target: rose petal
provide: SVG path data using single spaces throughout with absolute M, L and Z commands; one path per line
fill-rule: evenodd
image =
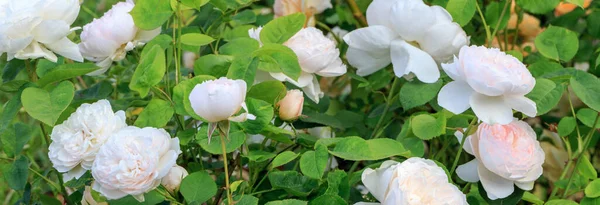
M 494 97 L 484 95 L 477 93 L 473 93 L 470 99 L 470 104 L 473 111 L 480 120 L 488 124 L 493 124 L 497 123 L 502 124 L 507 124 L 513 121 L 513 115 L 512 110 L 504 101 L 502 96 Z
M 533 101 L 524 96 L 519 96 L 507 95 L 509 96 L 504 96 L 504 100 L 507 105 L 513 109 L 523 113 L 524 114 L 530 117 L 535 117 L 537 114 L 537 110 L 536 103 Z
M 479 163 L 478 170 L 480 180 L 489 198 L 493 200 L 507 197 L 514 192 L 513 182 L 509 180 L 503 178 L 491 172 L 482 165 L 484 164 Z
M 354 66 L 357 70 L 357 75 L 362 76 L 366 76 L 376 72 L 384 68 L 391 63 L 391 58 L 390 54 L 375 57 L 371 55 L 371 53 L 350 47 L 347 51 L 346 56 L 350 65 Z
M 442 107 L 451 112 L 455 114 L 460 114 L 470 108 L 470 98 L 474 91 L 467 83 L 460 81 L 452 81 L 441 88 L 438 97 L 438 104 Z
M 436 63 L 430 55 L 400 39 L 395 39 L 397 40 L 392 41 L 392 45 L 391 52 L 392 62 L 396 76 L 401 77 L 412 72 L 414 73 L 419 80 L 426 83 L 432 83 L 437 81 L 440 77 L 440 73 Z
M 479 181 L 478 166 L 479 163 L 476 158 L 462 165 L 458 166 L 456 170 L 456 174 L 464 181 L 474 183 Z

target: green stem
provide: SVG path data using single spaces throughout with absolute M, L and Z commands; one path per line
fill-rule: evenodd
M 451 166 L 450 176 L 452 176 L 458 164 L 461 154 L 462 153 L 464 144 L 471 130 L 474 126 L 475 122 L 477 121 L 477 117 L 474 117 L 471 121 L 467 129 L 463 134 L 463 135 L 458 152 L 454 160 L 452 167 Z
M 60 188 L 61 191 L 64 197 L 66 204 L 71 205 L 69 204 L 73 204 L 70 200 L 69 195 L 65 188 L 62 174 L 60 172 L 56 171 L 56 174 L 59 182 Z
M 228 205 L 229 203 L 231 205 L 233 201 L 232 198 L 230 190 L 229 176 L 228 165 L 227 154 L 225 142 L 225 133 L 221 132 L 220 137 L 222 152 L 224 168 L 225 180 L 225 187 L 228 201 Z
M 368 26 L 367 20 L 360 10 L 355 0 L 346 0 L 346 1 L 350 7 L 351 10 L 354 17 L 358 22 L 361 27 L 365 27 Z
M 495 36 L 498 30 L 502 20 L 504 17 L 506 13 L 507 9 L 511 3 L 513 1 L 506 0 L 506 2 L 504 6 L 501 14 L 499 20 L 499 22 L 497 22 L 493 32 L 491 35 L 491 38 L 488 40 L 491 42 L 494 40 L 492 39 L 496 37 Z M 489 47 L 489 44 L 488 45 Z
M 593 125 L 593 127 L 588 133 L 586 137 L 585 142 L 583 148 L 579 149 L 581 151 L 577 154 L 576 158 L 575 167 L 572 174 L 570 175 L 573 175 L 577 168 L 581 160 L 583 154 L 587 149 L 588 148 L 592 138 L 593 133 L 597 130 L 596 129 L 595 127 L 598 122 L 600 118 L 600 115 L 597 115 Z M 565 198 L 567 195 L 571 185 L 573 182 L 573 178 L 575 177 L 570 177 L 567 185 L 564 192 L 563 193 L 562 198 Z
M 177 47 L 176 69 L 176 77 L 175 75 L 176 86 L 179 82 L 179 79 L 181 75 L 181 63 L 182 51 L 181 42 L 182 30 L 183 22 L 181 14 L 181 4 L 178 0 L 177 3 L 177 12 L 176 16 L 178 25 L 177 30 L 178 30 Z
M 395 88 L 399 82 L 398 77 L 394 78 L 394 79 L 387 97 L 386 100 L 386 106 L 385 106 L 381 116 L 372 133 L 370 137 L 370 139 L 373 139 L 378 137 L 379 135 L 377 134 L 379 129 L 380 129 L 381 125 L 383 122 L 392 103 L 393 103 L 392 99 L 395 92 Z
M 484 28 L 486 32 L 486 36 L 489 42 L 490 40 L 491 42 L 491 33 L 484 16 L 482 11 L 477 1 L 476 2 L 476 8 L 479 14 L 480 18 L 481 18 L 484 25 Z

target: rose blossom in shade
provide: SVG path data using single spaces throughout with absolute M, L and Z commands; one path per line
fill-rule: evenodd
M 273 7 L 274 13 L 274 18 L 276 18 L 293 14 L 301 12 L 305 14 L 308 18 L 307 24 L 310 26 L 314 26 L 316 22 L 315 21 L 314 15 L 319 14 L 328 9 L 333 7 L 330 0 L 275 0 Z
M 66 37 L 76 28 L 70 29 L 71 25 L 77 18 L 80 9 L 79 0 L 0 0 L 0 55 L 7 52 L 7 58 L 9 61 L 15 58 L 20 59 L 31 59 L 44 58 L 53 62 L 57 62 L 57 54 L 76 61 L 82 62 L 83 58 L 76 44 Z
M 247 109 L 245 101 L 247 88 L 246 82 L 242 80 L 233 80 L 223 77 L 216 80 L 210 80 L 197 85 L 192 90 L 189 97 L 191 106 L 196 114 L 209 122 L 214 123 L 227 120 L 239 122 L 245 121 L 247 119 L 253 119 L 256 117 L 247 113 Z M 237 116 L 233 116 L 243 108 L 245 112 Z
M 469 43 L 469 39 L 461 27 L 453 21 L 451 16 L 444 8 L 437 6 L 428 6 L 421 0 L 374 0 L 369 6 L 366 13 L 369 26 L 352 31 L 344 37 L 344 41 L 350 46 L 346 54 L 349 63 L 357 69 L 357 74 L 361 76 L 369 75 L 382 69 L 391 63 L 396 76 L 409 78 L 414 75 L 419 80 L 426 83 L 436 82 L 440 76 L 438 64 L 451 61 L 453 55 L 457 53 L 461 47 Z
M 81 177 L 86 171 L 91 169 L 97 153 L 101 146 L 108 140 L 109 136 L 127 126 L 125 120 L 125 112 L 121 111 L 114 113 L 108 100 L 101 100 L 92 104 L 83 104 L 66 120 L 62 123 L 54 127 L 50 136 L 52 141 L 49 147 L 49 151 L 48 155 L 54 167 L 60 172 L 64 173 L 65 181 L 75 178 Z
M 503 124 L 507 124 L 513 121 L 513 109 L 519 111 L 528 116 L 532 117 L 536 116 L 537 112 L 536 103 L 524 96 L 534 88 L 536 81 L 524 64 L 514 57 L 494 48 L 487 48 L 478 46 L 462 47 L 459 56 L 450 64 L 441 64 L 444 70 L 453 81 L 442 87 L 438 96 L 438 102 L 440 106 L 456 114 L 462 113 L 471 107 L 479 119 L 486 123 L 491 124 L 498 123 Z
M 443 205 L 467 205 L 466 196 L 454 185 L 448 182 L 448 177 L 443 169 L 436 165 L 435 161 L 416 157 L 408 159 L 401 163 L 392 160 L 386 161 L 377 169 L 366 168 L 362 174 L 362 182 L 371 194 L 383 205 L 395 205 L 399 204 L 414 205 L 430 204 Z M 359 202 L 354 205 L 380 204 L 378 203 L 371 203 Z
M 106 72 L 111 66 L 113 61 L 120 61 L 124 59 L 127 52 L 132 50 L 136 47 L 141 46 L 155 37 L 161 32 L 161 27 L 150 31 L 142 30 L 135 26 L 133 19 L 129 12 L 136 6 L 132 0 L 128 0 L 125 2 L 120 2 L 116 4 L 99 19 L 95 19 L 90 23 L 84 26 L 81 35 L 81 42 L 79 45 L 81 52 L 86 59 L 95 62 L 101 69 L 88 74 L 89 75 L 100 75 Z
M 464 150 L 468 153 L 474 155 L 475 159 L 465 164 L 459 166 L 456 171 L 457 175 L 466 182 L 481 182 L 489 198 L 493 200 L 506 197 L 513 193 L 514 189 L 514 185 L 524 190 L 531 190 L 534 185 L 534 181 L 540 177 L 543 171 L 542 166 L 545 159 L 545 154 L 536 138 L 536 133 L 526 122 L 516 120 L 506 125 L 495 124 L 491 125 L 484 123 L 480 124 L 476 133 L 467 137 L 464 146 Z M 462 140 L 463 134 L 457 131 L 456 135 L 459 140 Z
M 100 150 L 97 155 L 92 168 L 92 175 L 96 181 L 93 184 L 93 189 L 109 199 L 118 199 L 126 196 L 131 195 L 139 201 L 144 201 L 144 194 L 155 188 L 161 183 L 161 179 L 167 175 L 172 167 L 176 165 L 176 160 L 181 152 L 178 138 L 171 138 L 169 134 L 163 129 L 149 128 L 151 127 L 141 128 L 131 126 L 123 129 L 118 132 L 113 134 L 108 141 Z
M 176 165 L 177 166 L 172 167 L 167 175 L 162 179 L 161 183 L 169 192 L 173 193 L 178 190 L 183 179 L 184 178 L 188 175 L 188 173 L 186 169 L 180 166 Z
M 269 75 L 261 71 L 257 71 L 257 78 L 264 78 L 263 80 L 275 79 L 281 81 L 286 81 L 302 89 L 307 96 L 317 104 L 324 94 L 321 89 L 316 75 L 324 77 L 335 77 L 343 75 L 347 72 L 347 67 L 343 63 L 339 56 L 340 52 L 334 41 L 326 37 L 323 32 L 313 27 L 309 27 L 301 30 L 283 44 L 290 48 L 297 55 L 302 71 L 301 75 L 297 81 L 294 80 L 282 73 L 269 73 Z M 249 35 L 253 38 L 260 42 L 259 36 L 262 28 L 249 30 Z

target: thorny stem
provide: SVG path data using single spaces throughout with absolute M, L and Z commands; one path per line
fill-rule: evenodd
M 452 176 L 456 168 L 462 152 L 463 151 L 463 147 L 468 136 L 468 135 L 474 126 L 474 125 L 477 120 L 476 116 L 475 118 L 472 119 L 467 129 L 463 134 L 463 135 L 458 152 L 454 160 L 452 167 L 451 166 L 450 176 Z

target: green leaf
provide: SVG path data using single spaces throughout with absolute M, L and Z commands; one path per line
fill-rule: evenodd
M 449 0 L 447 4 L 446 9 L 451 15 L 452 16 L 454 21 L 458 23 L 461 27 L 466 25 L 466 24 L 470 22 L 474 15 L 476 10 L 476 0 Z
M 149 103 L 141 113 L 133 125 L 140 127 L 155 127 L 160 128 L 165 127 L 170 120 L 173 116 L 174 112 L 174 108 L 172 107 L 171 103 L 163 100 L 157 99 L 152 99 Z
M 55 87 L 49 92 L 39 88 L 30 87 L 24 90 L 21 99 L 23 106 L 29 115 L 38 120 L 50 126 L 54 125 L 62 113 L 69 105 L 73 99 L 74 95 L 74 85 L 69 81 L 63 81 Z
M 596 38 L 600 38 L 600 12 L 596 11 L 593 12 L 587 16 L 587 33 L 588 33 L 594 37 Z M 584 0 L 580 0 L 582 1 Z
M 284 43 L 304 27 L 306 19 L 306 17 L 303 13 L 299 12 L 299 13 L 294 14 L 277 18 L 271 21 L 264 26 L 260 34 L 260 39 L 263 44 L 270 43 L 282 44 Z
M 143 97 L 147 96 L 148 93 L 151 88 L 161 82 L 166 70 L 166 64 L 165 55 L 163 50 L 160 46 L 156 45 L 150 49 L 147 55 L 143 57 L 137 67 L 129 85 L 129 89 L 139 92 L 140 96 Z
M 181 0 L 181 2 L 182 4 L 195 9 L 200 10 L 201 7 L 209 2 L 211 0 Z
M 52 62 L 46 59 L 39 59 L 37 62 L 35 73 L 41 78 L 44 76 L 45 76 L 45 74 L 54 69 L 58 66 L 64 64 L 64 58 L 60 57 L 59 57 L 57 62 Z
M 584 177 L 588 179 L 597 179 L 597 172 L 587 156 L 583 155 L 581 159 L 580 160 L 579 158 L 580 162 L 576 167 L 579 174 Z
M 299 173 L 295 171 L 278 171 L 274 172 L 269 172 L 268 177 L 272 187 L 278 189 L 283 189 L 287 192 L 295 196 L 304 197 L 308 196 L 314 189 L 318 187 L 318 180 L 303 176 Z
M 328 151 L 326 147 L 322 145 L 318 145 L 315 147 L 315 151 L 308 151 L 303 154 L 300 159 L 300 169 L 302 173 L 306 176 L 317 179 L 321 179 L 327 167 L 328 163 L 329 155 Z
M 139 28 L 143 30 L 152 30 L 160 27 L 170 18 L 173 13 L 173 11 L 170 5 L 170 1 L 160 0 L 145 0 L 141 1 L 137 1 L 134 7 L 130 13 L 133 18 L 135 25 Z
M 577 119 L 581 121 L 585 126 L 592 128 L 592 127 L 599 128 L 600 128 L 600 120 L 594 125 L 594 121 L 595 123 L 597 116 L 598 118 L 598 112 L 588 108 L 583 108 L 577 111 Z
M 554 10 L 557 7 L 561 0 L 516 0 L 517 5 L 521 7 L 525 10 L 535 14 L 544 14 Z
M 306 116 L 299 119 L 304 122 L 316 123 L 329 126 L 336 128 L 340 128 L 342 129 L 344 128 L 342 122 L 335 117 L 333 116 L 318 112 L 310 111 L 303 111 L 303 115 Z
M 298 154 L 291 151 L 284 151 L 276 156 L 273 160 L 270 166 L 270 169 L 272 169 L 286 164 L 292 161 L 298 157 Z
M 538 116 L 542 115 L 552 110 L 557 105 L 560 100 L 565 89 L 565 86 L 561 84 L 558 85 L 552 81 L 547 79 L 541 78 L 536 79 L 536 84 L 532 91 L 525 96 L 530 99 L 536 103 L 537 111 Z
M 203 126 L 198 132 L 196 136 L 197 141 L 203 149 L 210 153 L 215 154 L 222 154 L 221 141 L 221 137 L 219 136 L 219 132 L 214 132 L 210 141 L 210 145 L 208 142 L 208 126 Z M 230 153 L 234 151 L 238 148 L 245 142 L 246 138 L 246 134 L 242 130 L 238 130 L 232 129 L 229 134 L 229 139 L 225 139 L 226 143 L 226 153 Z
M 9 128 L 0 133 L 0 139 L 2 143 L 2 147 L 5 153 L 10 157 L 17 156 L 22 151 L 23 147 L 32 137 L 32 133 L 30 127 L 25 124 L 19 122 L 13 125 L 12 128 L 13 129 Z
M 232 23 L 234 23 L 237 25 L 250 24 L 256 22 L 257 17 L 253 10 L 245 10 L 243 11 L 238 13 L 232 17 Z
M 434 138 L 443 134 L 446 128 L 445 123 L 445 117 L 439 117 L 437 118 L 431 115 L 427 114 L 422 114 L 412 118 L 411 123 L 412 130 L 415 135 L 419 138 L 423 140 L 429 140 Z
M 505 3 L 501 2 L 494 1 L 489 3 L 486 7 L 485 12 L 485 18 L 491 30 L 492 29 L 498 28 L 498 30 L 503 30 L 507 25 L 511 15 L 510 14 L 510 6 L 505 9 L 507 10 L 504 10 L 504 9 Z M 502 14 L 503 10 L 504 11 L 504 13 L 503 17 Z M 502 16 L 502 20 L 500 18 Z M 496 25 L 499 24 L 498 26 Z
M 198 76 L 199 75 L 208 75 L 212 76 L 216 78 L 225 77 L 231 64 L 233 60 L 233 56 L 224 55 L 220 55 L 208 54 L 210 55 L 205 55 L 196 60 L 194 64 L 194 74 Z
M 204 46 L 209 44 L 213 42 L 215 39 L 207 35 L 196 33 L 188 33 L 181 36 L 181 43 L 186 45 L 195 46 Z
M 7 163 L 2 166 L 2 171 L 4 178 L 5 182 L 7 182 L 9 187 L 15 190 L 23 190 L 27 183 L 29 162 L 26 156 L 21 156 L 12 163 L 9 164 Z
M 252 54 L 257 57 L 261 60 L 261 66 L 266 62 L 264 57 L 271 57 L 265 59 L 271 59 L 276 63 L 279 70 L 277 71 L 282 73 L 294 80 L 298 80 L 302 72 L 298 59 L 294 51 L 287 47 L 282 45 L 274 44 L 266 44 Z M 272 68 L 267 72 L 273 72 Z
M 544 205 L 579 205 L 575 202 L 570 200 L 564 199 L 555 199 L 551 200 L 545 203 Z
M 554 26 L 550 26 L 535 38 L 535 45 L 539 52 L 545 57 L 558 61 L 560 60 L 565 61 L 570 61 L 574 57 L 578 50 L 579 46 L 579 41 L 576 33 L 572 31 L 565 28 Z M 544 2 L 539 4 L 545 4 Z
M 73 104 L 79 104 L 85 102 L 94 102 L 103 99 L 107 99 L 114 90 L 114 88 L 111 83 L 112 82 L 106 81 L 102 81 L 98 83 L 97 83 L 86 89 L 81 90 L 77 90 L 74 97 Z
M 23 88 L 10 99 L 8 101 L 5 105 L 0 116 L 0 133 L 4 132 L 5 129 L 8 128 L 11 123 L 16 116 L 18 112 L 22 105 L 21 104 L 21 99 L 22 93 L 25 88 L 24 86 Z
M 108 200 L 109 205 L 129 205 L 133 204 L 144 205 L 153 205 L 158 204 L 164 201 L 165 200 L 164 196 L 163 196 L 155 190 L 153 190 L 149 192 L 144 194 L 144 202 L 140 202 L 136 199 L 130 195 L 128 195 L 122 198 L 115 200 Z
M 157 36 L 146 44 L 144 47 L 140 56 L 143 58 L 149 53 L 150 53 L 151 49 L 156 45 L 160 46 L 163 50 L 170 48 L 173 41 L 172 37 L 168 35 L 164 34 L 162 34 Z
M 211 76 L 200 75 L 191 79 L 181 82 L 173 88 L 173 94 L 172 99 L 175 104 L 175 113 L 182 115 L 187 115 L 191 116 L 195 119 L 200 120 L 204 120 L 194 112 L 192 108 L 189 100 L 189 96 L 191 92 L 195 86 L 209 80 L 214 80 L 215 78 Z
M 99 68 L 93 63 L 78 63 L 76 64 L 64 64 L 59 66 L 45 74 L 44 77 L 40 78 L 37 83 L 40 87 L 44 87 L 51 83 L 58 82 L 64 80 L 69 79 L 89 73 Z
M 368 160 L 378 160 L 386 158 L 393 156 L 411 157 L 410 151 L 405 150 L 403 146 L 400 142 L 391 139 L 385 138 L 377 139 L 365 140 L 359 137 L 345 137 L 336 143 L 335 147 L 330 153 L 335 156 L 339 157 L 343 159 L 355 161 Z
M 564 137 L 564 136 L 568 136 L 570 134 L 574 131 L 577 125 L 576 119 L 572 117 L 563 117 L 560 121 L 558 125 L 558 129 L 557 129 L 559 136 Z
M 533 76 L 533 77 L 537 78 L 545 74 L 554 72 L 563 69 L 563 67 L 561 64 L 547 60 L 539 60 L 534 63 L 530 65 L 529 66 L 528 68 Z
M 232 62 L 230 66 L 227 74 L 227 78 L 232 79 L 241 79 L 245 81 L 248 86 L 252 85 L 254 82 L 255 77 L 257 69 L 258 69 L 258 61 L 256 58 L 246 57 L 240 57 L 242 58 L 237 58 Z
M 411 152 L 411 156 L 416 157 L 421 157 L 424 155 L 425 151 L 425 145 L 423 141 L 417 137 L 412 132 L 410 124 L 410 119 L 403 124 L 401 131 L 398 135 L 396 139 L 398 141 L 402 143 L 405 148 Z
M 345 171 L 341 170 L 336 170 L 328 172 L 327 177 L 327 190 L 326 188 L 325 194 L 329 194 L 338 195 L 343 198 L 347 200 L 350 195 L 350 187 L 349 178 Z
M 443 84 L 441 80 L 434 83 L 423 83 L 419 81 L 412 81 L 405 84 L 402 87 L 399 94 L 400 103 L 401 103 L 404 110 L 408 110 L 415 107 L 423 105 L 435 98 L 440 90 Z
M 7 62 L 2 71 L 2 83 L 6 83 L 15 79 L 17 75 L 22 70 L 26 67 L 25 65 L 25 61 L 17 59 L 13 59 L 13 60 Z
M 182 180 L 180 187 L 180 192 L 188 203 L 193 204 L 191 203 L 201 204 L 212 198 L 217 192 L 217 186 L 215 182 L 211 177 L 206 171 L 199 171 L 190 174 Z
M 587 185 L 584 192 L 586 197 L 593 198 L 595 198 L 600 197 L 600 179 L 596 179 Z
M 282 98 L 284 98 L 287 93 L 287 89 L 283 83 L 279 81 L 265 81 L 252 86 L 248 92 L 247 97 L 258 99 L 266 102 L 273 105 L 277 104 Z
M 524 192 L 524 194 L 522 198 L 523 200 L 531 203 L 535 205 L 543 205 L 544 203 L 544 201 L 540 199 L 535 195 L 529 192 Z
M 295 199 L 285 199 L 287 200 L 271 201 L 266 203 L 265 205 L 307 205 L 308 203 L 308 202 Z
M 309 205 L 345 205 L 347 204 L 345 200 L 339 196 L 335 195 L 327 194 L 323 195 L 322 195 L 310 201 Z
M 259 134 L 272 120 L 274 115 L 274 111 L 272 105 L 264 101 L 256 99 L 250 98 L 246 98 L 246 102 L 249 113 L 255 115 L 257 119 L 251 120 L 246 120 L 240 124 L 242 128 L 246 133 L 251 134 Z
M 219 49 L 219 53 L 224 55 L 239 56 L 246 56 L 257 50 L 260 46 L 258 42 L 254 39 L 247 37 L 243 38 L 237 38 L 230 41 L 226 44 L 220 47 Z
M 250 150 L 248 154 L 248 155 L 244 157 L 247 157 L 250 161 L 255 162 L 263 162 L 268 160 L 276 156 L 274 153 L 262 151 L 260 150 Z
M 580 202 L 580 205 L 596 205 L 600 204 L 600 197 L 592 198 L 587 197 L 583 198 Z
M 577 70 L 573 75 L 570 81 L 571 87 L 576 95 L 587 105 L 591 108 L 595 110 L 600 112 L 600 80 L 595 76 L 589 73 Z
M 259 199 L 253 196 L 249 195 L 237 195 L 233 197 L 233 199 L 234 203 L 231 204 L 240 205 L 258 205 L 259 201 Z M 229 204 L 228 201 L 228 199 L 225 199 L 223 204 Z

